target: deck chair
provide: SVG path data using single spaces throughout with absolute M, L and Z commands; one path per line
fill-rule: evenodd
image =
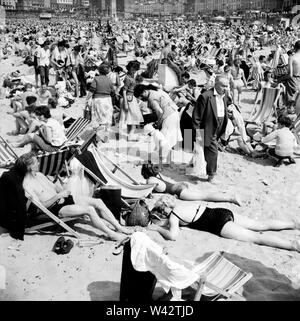
M 76 141 L 90 122 L 91 121 L 85 118 L 81 117 L 75 120 L 72 124 L 67 130 L 66 133 L 67 141 L 68 142 L 64 143 L 63 147 L 71 142 L 72 142 Z
M 261 124 L 269 120 L 270 117 L 275 114 L 276 116 L 276 109 L 278 105 L 278 101 L 283 89 L 280 86 L 276 88 L 264 88 L 262 93 L 262 97 L 261 101 L 259 105 L 255 105 L 249 117 L 250 118 L 246 120 L 246 124 L 247 123 Z
M 3 138 L 4 137 L 0 136 L 0 168 L 9 169 L 15 162 L 17 158 L 17 156 L 9 145 Z
M 130 176 L 116 164 L 107 157 L 104 153 L 100 153 L 93 145 L 90 150 L 102 175 L 105 179 L 107 185 L 116 185 L 121 187 L 121 193 L 122 197 L 127 198 L 132 198 L 137 199 L 147 197 L 153 190 L 155 184 L 140 184 Z M 114 168 L 110 169 L 106 163 L 108 163 Z M 123 176 L 126 180 L 121 177 Z
M 173 297 L 172 300 L 181 300 L 182 290 L 196 285 L 196 289 L 193 301 L 199 301 L 203 295 L 212 300 L 224 298 L 228 300 L 245 300 L 242 296 L 237 293 L 241 288 L 252 276 L 252 274 L 244 271 L 225 258 L 222 253 L 216 252 L 212 254 L 199 264 L 187 266 L 183 264 L 175 262 L 163 253 L 162 247 L 153 241 L 146 234 L 137 232 L 132 235 L 130 240 L 124 244 L 120 289 L 120 301 L 127 302 L 151 302 L 156 283 L 159 283 L 167 294 L 168 291 Z
M 65 218 L 61 219 L 54 215 L 51 211 L 41 204 L 38 200 L 34 199 L 31 195 L 26 192 L 25 195 L 26 196 L 28 200 L 28 205 L 26 206 L 29 206 L 29 202 L 33 204 L 42 212 L 49 217 L 52 221 L 45 223 L 37 225 L 32 226 L 25 229 L 25 233 L 29 233 L 33 231 L 36 231 L 50 227 L 56 224 L 57 224 L 63 228 L 70 233 L 70 234 L 79 239 L 81 238 L 79 234 L 76 232 L 69 226 L 65 223 L 68 222 L 73 221 L 78 219 L 77 217 L 73 218 Z
M 69 148 L 64 149 L 57 152 L 51 153 L 46 153 L 37 156 L 39 160 L 40 164 L 40 171 L 45 175 L 54 177 L 54 181 L 55 181 L 64 168 L 69 176 L 68 169 L 68 165 L 73 157 L 84 152 L 88 148 L 91 143 L 95 143 L 96 132 L 93 131 L 87 138 L 83 144 L 79 147 L 77 146 L 73 151 Z M 28 202 L 27 207 L 29 207 L 31 202 L 52 220 L 46 223 L 31 226 L 30 228 L 26 229 L 26 233 L 27 232 L 35 231 L 50 227 L 56 224 L 60 225 L 62 227 L 76 237 L 80 234 L 77 233 L 67 225 L 64 223 L 71 221 L 78 219 L 79 218 L 68 218 L 60 219 L 53 214 L 50 211 L 28 194 L 27 193 Z

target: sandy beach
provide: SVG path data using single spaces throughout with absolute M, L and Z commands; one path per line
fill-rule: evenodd
M 35 233 L 27 235 L 18 249 L 10 249 L 13 239 L 6 233 L 0 233 L 0 264 L 6 269 L 6 289 L 0 289 L 0 301 L 15 300 L 35 301 L 40 300 L 91 301 L 118 300 L 119 296 L 122 258 L 122 254 L 117 256 L 113 255 L 114 243 L 107 240 L 89 224 L 78 221 L 71 226 L 83 236 L 95 239 L 103 237 L 103 243 L 89 247 L 79 247 L 75 245 L 68 255 L 58 255 L 52 252 L 52 248 L 59 235 L 71 236 L 61 230 L 55 232 Z M 215 185 L 205 182 L 197 181 L 186 175 L 180 170 L 181 160 L 189 161 L 192 155 L 175 150 L 172 167 L 164 170 L 164 175 L 174 181 L 187 181 L 201 189 L 216 189 L 238 194 L 243 202 L 241 207 L 232 204 L 209 203 L 210 207 L 226 207 L 239 214 L 260 220 L 268 218 L 289 219 L 300 219 L 300 184 L 299 179 L 300 159 L 295 156 L 296 164 L 275 168 L 269 159 L 255 159 L 235 153 L 227 152 L 219 153 L 218 176 L 219 184 Z M 209 253 L 216 251 L 224 251 L 227 258 L 246 271 L 250 272 L 254 275 L 243 288 L 241 294 L 248 301 L 258 300 L 263 301 L 291 301 L 300 300 L 300 257 L 299 253 L 220 238 L 208 233 L 183 228 L 176 241 L 166 241 L 154 231 L 148 233 L 168 250 L 169 255 L 199 263 Z M 143 139 L 127 148 L 120 148 L 118 156 L 113 149 L 113 143 L 99 145 L 99 149 L 112 158 L 133 177 L 139 181 L 143 181 L 140 171 L 140 166 L 147 154 L 148 146 Z M 14 129 L 13 118 L 6 113 L 10 108 L 8 99 L 0 99 L 0 135 L 6 139 L 10 139 L 7 133 Z M 0 63 L 1 75 L 16 69 L 25 74 L 32 74 L 31 68 L 21 64 L 22 58 L 10 58 Z M 245 119 L 252 110 L 255 91 L 247 90 L 242 95 L 242 113 Z M 81 116 L 85 99 L 80 97 L 67 112 L 76 117 Z M 300 239 L 300 231 L 281 231 L 281 235 L 294 239 Z M 16 149 L 18 155 L 25 153 L 28 149 Z M 129 155 L 126 162 L 126 149 Z

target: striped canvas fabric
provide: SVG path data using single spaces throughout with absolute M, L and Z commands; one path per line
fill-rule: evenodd
M 14 164 L 17 158 L 17 156 L 14 152 L 10 147 L 6 141 L 0 136 L 0 168 L 7 168 Z
M 203 262 L 197 266 L 192 270 L 200 274 L 206 275 L 206 282 L 211 284 L 215 287 L 219 288 L 231 294 L 235 293 L 238 289 L 244 285 L 253 275 L 244 271 L 234 264 L 226 259 L 221 253 L 216 252 L 210 256 Z M 207 286 L 204 286 L 203 292 L 202 294 L 206 296 L 215 296 L 219 293 Z
M 250 122 L 254 122 L 260 124 L 268 120 L 268 119 L 274 112 L 274 103 L 277 97 L 280 93 L 281 92 L 281 88 L 264 88 L 261 102 L 256 111 L 247 121 Z
M 65 162 L 68 158 L 70 154 L 70 150 L 68 149 L 64 149 L 66 150 L 56 151 L 58 152 L 48 153 L 42 154 L 37 156 L 40 163 L 40 167 L 39 171 L 43 173 L 44 175 L 49 176 L 55 176 L 59 174 L 63 167 Z
M 83 131 L 90 122 L 90 120 L 81 117 L 77 119 L 68 129 L 66 133 L 66 138 L 67 136 L 68 141 L 74 141 Z

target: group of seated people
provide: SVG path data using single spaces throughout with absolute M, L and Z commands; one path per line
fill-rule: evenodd
M 155 185 L 154 192 L 166 194 L 158 198 L 154 205 L 148 218 L 146 229 L 159 232 L 166 240 L 176 240 L 180 231 L 179 227 L 183 226 L 200 231 L 205 231 L 221 237 L 259 244 L 289 250 L 300 251 L 300 240 L 287 240 L 279 236 L 267 233 L 268 230 L 277 231 L 289 229 L 295 229 L 300 230 L 300 221 L 285 221 L 273 219 L 259 221 L 235 214 L 227 208 L 214 208 L 206 207 L 203 203 L 187 202 L 198 200 L 214 202 L 231 202 L 237 205 L 241 205 L 237 198 L 219 194 L 214 191 L 206 192 L 189 189 L 188 184 L 172 184 L 163 179 L 159 174 L 157 167 L 150 163 L 143 166 L 142 174 L 147 180 Z M 121 241 L 125 239 L 137 229 L 141 230 L 141 227 L 129 227 L 121 225 L 112 213 L 103 200 L 82 195 L 71 195 L 70 191 L 62 186 L 54 183 L 39 171 L 39 164 L 35 153 L 31 152 L 19 157 L 12 169 L 2 175 L 0 179 L 1 205 L 0 226 L 8 229 L 13 237 L 24 240 L 24 232 L 27 220 L 27 210 L 25 204 L 25 195 L 29 195 L 47 208 L 54 214 L 61 218 L 68 217 L 78 217 L 87 216 L 92 225 L 106 235 L 110 240 Z M 15 191 L 14 202 L 11 198 L 11 191 Z

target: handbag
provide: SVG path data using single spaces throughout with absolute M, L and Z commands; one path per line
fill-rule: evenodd
M 91 109 L 87 104 L 83 112 L 83 117 L 88 120 L 91 121 L 92 119 L 92 114 Z
M 146 203 L 143 199 L 139 199 L 132 205 L 131 210 L 126 214 L 125 221 L 127 226 L 140 226 L 144 227 L 148 226 L 150 219 L 150 211 Z

